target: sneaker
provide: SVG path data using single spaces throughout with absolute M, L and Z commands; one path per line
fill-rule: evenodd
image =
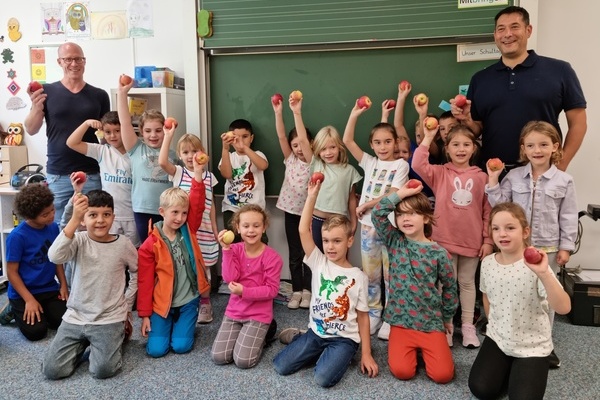
M 307 332 L 307 330 L 302 330 L 295 328 L 287 328 L 283 330 L 282 330 L 279 335 L 279 339 L 282 344 L 286 344 L 286 345 L 292 342 L 296 336 L 303 334 Z
M 453 334 L 449 333 L 446 333 L 446 337 L 448 345 L 451 349 L 453 346 Z
M 213 316 L 212 305 L 209 303 L 203 303 L 205 304 L 200 304 L 200 308 L 198 317 L 197 322 L 201 324 L 205 324 L 209 323 L 213 321 Z
M 378 338 L 384 340 L 389 340 L 389 338 L 391 327 L 387 322 L 383 322 L 381 326 L 377 335 Z
M 369 314 L 370 330 L 370 335 L 373 335 L 377 333 L 382 324 L 382 321 L 380 317 L 374 317 Z
M 8 302 L 1 308 L 0 309 L 0 324 L 2 325 L 6 325 L 11 323 L 15 318 L 10 302 Z
M 302 300 L 302 292 L 293 292 L 291 298 L 287 304 L 288 309 L 298 309 Z
M 557 369 L 561 366 L 561 362 L 559 358 L 557 356 L 554 350 L 553 349 L 551 353 L 548 357 L 549 365 L 550 369 Z
M 461 325 L 462 337 L 463 335 L 462 343 L 463 347 L 472 349 L 480 347 L 480 342 L 476 334 L 476 329 L 474 325 L 469 323 L 465 323 Z
M 310 307 L 311 298 L 312 296 L 311 292 L 305 289 L 305 290 L 302 291 L 301 297 L 301 301 L 299 305 L 300 308 L 307 309 Z

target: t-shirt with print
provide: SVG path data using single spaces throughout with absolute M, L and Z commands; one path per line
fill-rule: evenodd
M 236 211 L 241 207 L 247 204 L 254 204 L 258 205 L 264 209 L 266 205 L 265 192 L 264 171 L 260 170 L 253 164 L 247 155 L 241 155 L 236 152 L 229 153 L 232 170 L 232 177 L 226 180 L 224 191 L 225 195 L 222 204 L 222 211 Z M 254 152 L 260 157 L 267 160 L 266 156 L 260 151 Z M 222 161 L 219 161 L 220 166 Z
M 549 355 L 553 348 L 550 323 L 548 317 L 549 307 L 544 286 L 535 273 L 527 267 L 522 259 L 513 264 L 507 265 L 499 264 L 496 259 L 496 254 L 492 254 L 483 259 L 481 267 L 480 288 L 482 292 L 486 294 L 490 304 L 489 308 L 488 323 L 486 335 L 495 341 L 502 352 L 511 357 L 544 357 Z M 552 273 L 553 279 L 557 278 Z
M 285 169 L 285 173 L 283 182 L 279 196 L 276 205 L 277 208 L 294 215 L 301 215 L 305 203 L 307 198 L 307 188 L 310 175 L 310 164 L 302 161 L 292 153 L 284 160 Z
M 311 284 L 312 292 L 309 327 L 314 333 L 323 338 L 344 337 L 360 343 L 360 339 L 357 318 L 357 311 L 369 312 L 367 296 L 368 288 L 368 277 L 358 268 L 354 267 L 348 268 L 342 267 L 330 261 L 326 257 L 316 246 L 312 253 L 304 258 L 305 264 L 309 266 L 312 272 L 312 280 Z
M 405 160 L 401 159 L 390 161 L 383 161 L 367 153 L 364 153 L 359 165 L 364 171 L 364 177 L 363 188 L 359 204 L 360 205 L 387 194 L 392 187 L 400 189 L 408 180 L 409 165 Z M 361 225 L 373 226 L 371 219 L 371 209 L 363 214 L 360 220 Z

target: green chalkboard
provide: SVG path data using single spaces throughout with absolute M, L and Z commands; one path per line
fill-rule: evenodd
M 449 99 L 458 93 L 458 86 L 468 84 L 473 73 L 492 63 L 488 61 L 456 63 L 456 46 L 432 46 L 412 48 L 275 54 L 222 55 L 209 57 L 210 83 L 212 169 L 219 178 L 217 166 L 220 158 L 222 145 L 220 134 L 228 130 L 229 122 L 239 118 L 245 118 L 253 124 L 255 137 L 252 147 L 265 153 L 271 165 L 265 173 L 267 195 L 278 195 L 284 175 L 283 157 L 276 136 L 273 110 L 269 98 L 275 93 L 282 93 L 286 101 L 291 91 L 298 89 L 303 92 L 303 117 L 306 126 L 314 133 L 324 126 L 331 124 L 342 134 L 350 111 L 356 99 L 362 95 L 369 95 L 373 102 L 373 107 L 359 119 L 355 138 L 363 150 L 371 152 L 367 142 L 369 131 L 381 118 L 381 103 L 386 99 L 397 97 L 397 84 L 404 79 L 410 81 L 413 88 L 411 94 L 426 93 L 430 99 L 430 112 L 440 114 L 441 110 L 437 106 L 443 99 Z M 414 134 L 414 125 L 417 115 L 411 103 L 407 104 L 405 122 L 409 133 Z M 284 108 L 284 119 L 287 132 L 293 127 L 293 118 L 287 102 Z M 224 193 L 222 184 L 217 187 L 217 193 Z
M 280 46 L 333 43 L 380 42 L 410 39 L 414 40 L 438 38 L 472 38 L 490 35 L 493 30 L 493 18 L 498 11 L 515 1 L 507 0 L 504 5 L 488 5 L 484 2 L 477 7 L 459 8 L 460 1 L 473 6 L 473 1 L 465 0 L 269 0 L 201 0 L 200 8 L 213 12 L 212 26 L 214 35 L 204 40 L 204 47 L 209 49 L 254 46 Z

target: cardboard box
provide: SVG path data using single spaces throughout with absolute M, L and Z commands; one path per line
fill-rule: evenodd
M 174 80 L 174 72 L 170 70 L 157 70 L 151 72 L 152 78 L 152 86 L 157 88 L 162 87 L 173 88 Z
M 565 290 L 569 295 L 571 299 L 571 311 L 569 315 L 572 323 L 576 325 L 595 326 L 600 326 L 600 270 L 583 270 L 578 273 L 566 273 L 563 271 L 562 282 Z

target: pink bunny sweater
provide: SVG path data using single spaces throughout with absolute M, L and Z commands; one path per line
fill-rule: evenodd
M 421 145 L 415 150 L 412 162 L 412 168 L 433 190 L 435 197 L 435 223 L 431 239 L 443 246 L 449 253 L 470 257 L 477 257 L 483 243 L 493 244 L 488 234 L 488 222 L 491 208 L 485 193 L 485 186 L 489 177 L 479 167 L 473 166 L 465 168 L 458 168 L 450 162 L 443 165 L 431 165 L 428 160 L 429 154 L 428 148 Z

